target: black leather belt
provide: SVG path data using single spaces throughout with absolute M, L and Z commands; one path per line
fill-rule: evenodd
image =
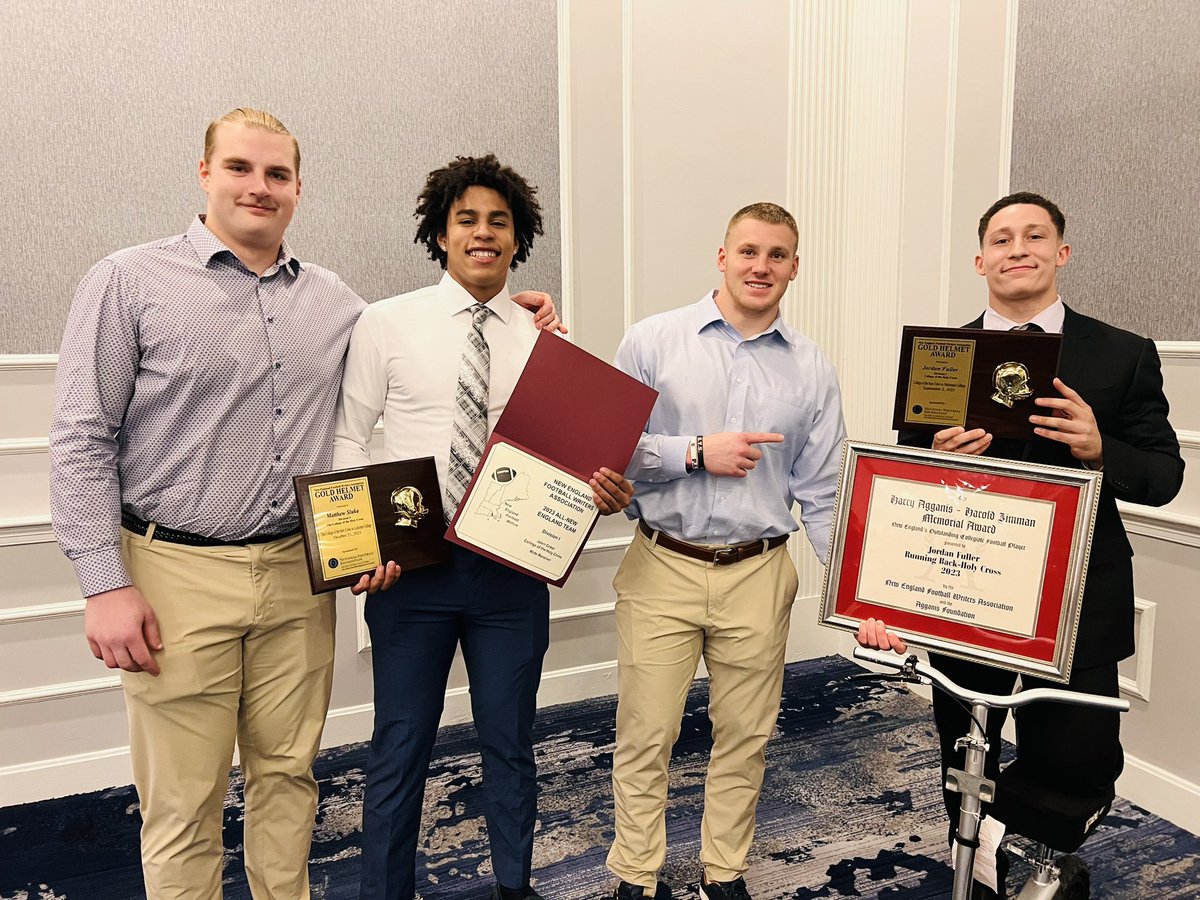
M 234 541 L 227 541 L 169 528 L 161 525 L 155 525 L 153 539 L 179 544 L 202 547 L 219 546 L 237 546 L 264 543 L 282 539 L 299 533 L 299 528 L 281 534 L 257 535 Z M 145 535 L 149 528 L 149 523 L 123 510 L 121 516 L 122 526 L 139 535 Z
M 653 540 L 657 534 L 656 545 L 692 558 L 719 566 L 730 565 L 756 556 L 787 543 L 789 535 L 781 535 L 765 540 L 754 541 L 722 547 L 710 547 L 693 544 L 673 538 L 664 532 L 656 532 L 643 520 L 639 520 L 638 525 L 643 534 L 649 539 Z

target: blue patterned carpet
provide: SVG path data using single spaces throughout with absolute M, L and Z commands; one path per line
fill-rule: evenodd
M 849 897 L 945 898 L 950 889 L 931 712 L 921 699 L 873 681 L 851 679 L 859 667 L 838 657 L 789 665 L 777 735 L 768 748 L 768 765 L 748 883 L 755 900 L 800 900 Z M 534 861 L 534 883 L 548 900 L 597 900 L 611 893 L 612 881 L 604 866 L 612 823 L 610 773 L 615 699 L 604 698 L 546 709 L 539 719 L 540 814 Z M 0 810 L 0 900 L 74 900 L 142 897 L 137 856 L 138 801 L 129 787 Z M 481 900 L 491 886 L 480 800 L 480 768 L 472 728 L 457 725 L 442 731 L 429 778 L 419 879 L 424 900 Z M 1127 802 L 1122 801 L 1080 853 L 1093 869 L 1093 898 L 1200 898 L 1200 840 Z M 365 746 L 354 745 L 323 753 L 316 766 L 322 793 L 311 860 L 314 897 L 357 897 L 358 846 Z M 693 689 L 672 766 L 672 791 L 668 814 L 669 861 L 663 875 L 679 900 L 696 897 L 699 817 L 709 733 L 704 682 Z M 226 806 L 226 898 L 249 898 L 241 864 L 240 785 L 235 778 Z M 1018 886 L 1024 871 L 1016 860 L 1009 885 Z

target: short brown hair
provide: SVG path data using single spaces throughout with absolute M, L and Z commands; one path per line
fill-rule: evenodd
M 736 224 L 742 220 L 748 218 L 771 224 L 779 224 L 786 225 L 792 232 L 798 241 L 798 228 L 794 217 L 784 208 L 774 203 L 768 202 L 759 202 L 743 207 L 735 213 L 728 223 L 725 235 L 726 242 L 730 233 Z
M 300 152 L 297 140 L 280 120 L 269 112 L 251 108 L 236 108 L 210 123 L 205 133 L 204 160 L 210 164 L 218 127 L 223 124 L 237 124 L 261 129 L 273 134 L 285 135 L 291 137 L 294 149 L 294 163 L 297 177 L 300 170 Z

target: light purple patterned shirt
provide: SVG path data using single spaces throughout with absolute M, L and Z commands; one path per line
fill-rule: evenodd
M 197 217 L 186 234 L 116 252 L 90 269 L 75 294 L 59 353 L 54 414 L 50 432 L 52 513 L 55 531 L 64 553 L 73 561 L 84 597 L 131 584 L 118 546 L 121 508 L 145 520 L 227 541 L 294 530 L 298 522 L 291 477 L 330 468 L 334 416 L 348 340 L 365 303 L 331 271 L 297 261 L 284 241 L 276 264 L 260 277 L 248 269 Z

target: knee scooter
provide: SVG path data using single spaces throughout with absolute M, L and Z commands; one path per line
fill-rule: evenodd
M 1033 873 L 1016 900 L 1048 900 L 1073 897 L 1068 891 L 1072 883 L 1086 878 L 1086 868 L 1076 856 L 1055 857 L 1053 849 L 1070 852 L 1078 848 L 1104 817 L 1114 797 L 1111 791 L 1099 797 L 1081 798 L 1060 793 L 1041 785 L 1016 760 L 995 780 L 984 777 L 987 715 L 990 708 L 1015 708 L 1036 702 L 1060 702 L 1125 712 L 1130 704 L 1124 699 L 1043 688 L 1025 690 L 1009 695 L 991 695 L 962 688 L 934 667 L 911 655 L 905 657 L 859 647 L 853 657 L 895 670 L 898 674 L 882 676 L 907 682 L 931 685 L 971 706 L 970 732 L 955 744 L 965 751 L 964 770 L 952 769 L 947 772 L 945 789 L 962 794 L 956 844 L 952 900 L 969 900 L 982 803 L 992 804 L 991 813 L 1015 832 L 1035 840 L 1037 848 L 1033 854 L 1019 853 L 1033 865 Z

